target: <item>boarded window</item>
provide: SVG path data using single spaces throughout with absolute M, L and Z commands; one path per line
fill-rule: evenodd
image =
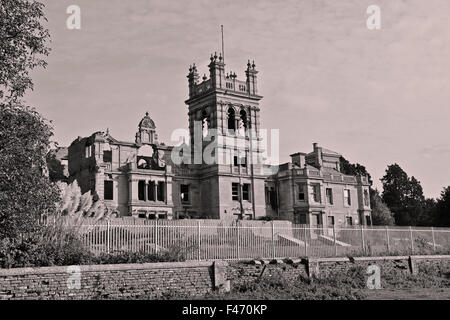
M 108 181 L 104 181 L 104 199 L 107 200 L 113 200 L 113 181 L 106 180 Z

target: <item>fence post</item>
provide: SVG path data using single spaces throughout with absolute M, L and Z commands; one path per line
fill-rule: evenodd
M 275 259 L 275 238 L 274 223 L 272 219 L 271 223 L 272 233 L 272 258 Z
M 335 256 L 338 256 L 338 251 L 336 241 L 336 231 L 334 223 L 333 226 L 333 237 L 335 252 Z
M 198 221 L 197 229 L 198 233 L 198 259 L 200 262 L 201 258 L 201 230 L 200 221 Z
M 411 254 L 415 253 L 414 252 L 414 248 L 413 239 L 412 227 L 410 226 L 409 226 L 410 233 L 411 249 Z
M 390 242 L 389 235 L 388 226 L 386 226 L 386 232 L 387 244 L 387 248 L 389 254 L 391 252 L 390 247 Z
M 155 223 L 154 231 L 155 235 L 155 252 L 157 255 L 158 251 L 158 221 L 156 218 Z
M 304 226 L 304 239 L 305 253 L 305 257 L 308 257 L 308 252 L 307 243 L 306 239 L 307 241 L 307 228 L 308 227 Z
M 364 226 L 362 223 L 360 227 L 361 232 L 362 246 L 362 251 L 365 255 L 366 251 L 365 241 L 364 232 Z
M 432 238 L 433 244 L 433 251 L 436 252 L 436 245 L 435 238 L 434 229 L 435 228 L 431 227 Z
M 239 250 L 240 244 L 239 240 L 240 238 L 239 226 L 239 222 L 238 220 L 236 224 L 237 242 L 236 240 L 237 248 L 237 260 L 240 260 L 240 248 Z
M 107 240 L 106 238 L 107 246 L 107 252 L 109 255 L 110 251 L 110 222 L 108 219 L 107 224 Z

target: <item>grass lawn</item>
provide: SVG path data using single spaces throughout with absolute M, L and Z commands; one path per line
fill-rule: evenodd
M 450 300 L 450 288 L 409 288 L 407 289 L 389 289 L 369 290 L 365 290 L 366 300 Z

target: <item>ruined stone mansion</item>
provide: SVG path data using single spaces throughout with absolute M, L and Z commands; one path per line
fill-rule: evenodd
M 204 137 L 208 135 L 208 130 L 216 129 L 217 134 L 214 140 L 213 157 L 231 160 L 211 163 L 174 163 L 172 153 L 175 147 L 158 142 L 156 125 L 147 112 L 140 121 L 134 141 L 120 141 L 114 138 L 109 131 L 93 133 L 90 137 L 76 138 L 68 148 L 67 158 L 69 181 L 77 180 L 83 193 L 88 191 L 104 201 L 110 211 L 119 216 L 154 219 L 206 218 L 219 219 L 256 219 L 267 216 L 291 221 L 295 223 L 327 226 L 336 225 L 370 224 L 371 211 L 369 197 L 369 185 L 367 177 L 343 175 L 340 171 L 340 154 L 315 144 L 311 153 L 293 153 L 290 162 L 282 164 L 274 171 L 264 170 L 264 164 L 250 161 L 250 157 L 257 156 L 263 151 L 260 145 L 260 102 L 262 98 L 258 91 L 257 76 L 258 72 L 254 63 L 248 62 L 244 80 L 237 79 L 236 74 L 225 72 L 225 65 L 222 56 L 211 55 L 209 66 L 209 78 L 204 76 L 201 81 L 195 64 L 189 68 L 188 79 L 189 96 L 185 102 L 188 107 L 190 145 L 194 145 L 196 133 L 195 124 L 201 122 Z M 198 151 L 192 150 L 186 157 L 195 157 Z M 250 129 L 254 135 L 245 135 Z

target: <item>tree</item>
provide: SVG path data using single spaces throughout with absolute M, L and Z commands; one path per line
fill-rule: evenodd
M 437 200 L 436 207 L 436 211 L 435 222 L 436 226 L 446 227 L 450 227 L 450 186 L 447 186 L 441 193 L 441 197 Z
M 350 175 L 352 175 L 357 176 L 355 175 L 367 176 L 370 185 L 374 184 L 373 183 L 370 173 L 367 172 L 366 167 L 358 163 L 354 164 L 351 163 L 342 156 L 341 156 L 339 160 L 340 160 L 340 171 L 345 174 Z
M 43 13 L 44 4 L 33 0 L 2 0 L 0 3 L 0 103 L 15 101 L 24 95 L 25 91 L 33 88 L 33 83 L 28 72 L 36 67 L 46 67 L 46 61 L 42 58 L 49 54 L 50 49 L 47 45 L 50 36 L 48 30 L 44 27 L 43 22 L 47 21 Z
M 382 199 L 394 214 L 395 220 L 397 225 L 417 225 L 423 217 L 425 199 L 423 194 L 423 190 L 418 180 L 414 177 L 409 178 L 407 174 L 398 164 L 388 165 L 388 167 L 385 174 L 381 180 L 383 184 L 383 188 Z
M 46 166 L 45 157 L 49 149 L 52 132 L 52 127 L 41 115 L 32 108 L 24 105 L 20 100 L 27 89 L 32 89 L 33 84 L 28 71 L 38 66 L 45 67 L 46 63 L 41 57 L 48 54 L 49 50 L 46 44 L 49 39 L 49 31 L 43 27 L 42 23 L 46 20 L 43 11 L 43 4 L 30 0 L 1 0 L 0 5 L 0 238 L 15 238 L 24 233 L 32 231 L 37 227 L 37 223 L 42 214 L 54 212 L 56 203 L 59 197 L 57 189 L 44 174 Z
M 58 190 L 44 174 L 46 166 L 45 157 L 49 148 L 49 140 L 52 135 L 52 128 L 41 115 L 29 107 L 15 106 L 0 104 L 0 237 L 17 237 L 20 233 L 32 231 L 37 225 L 38 220 L 43 213 L 52 213 L 55 209 L 55 204 L 58 200 Z
M 389 209 L 385 203 L 383 202 L 378 190 L 370 188 L 370 203 L 372 211 L 372 221 L 373 225 L 394 225 L 395 221 L 393 214 Z

